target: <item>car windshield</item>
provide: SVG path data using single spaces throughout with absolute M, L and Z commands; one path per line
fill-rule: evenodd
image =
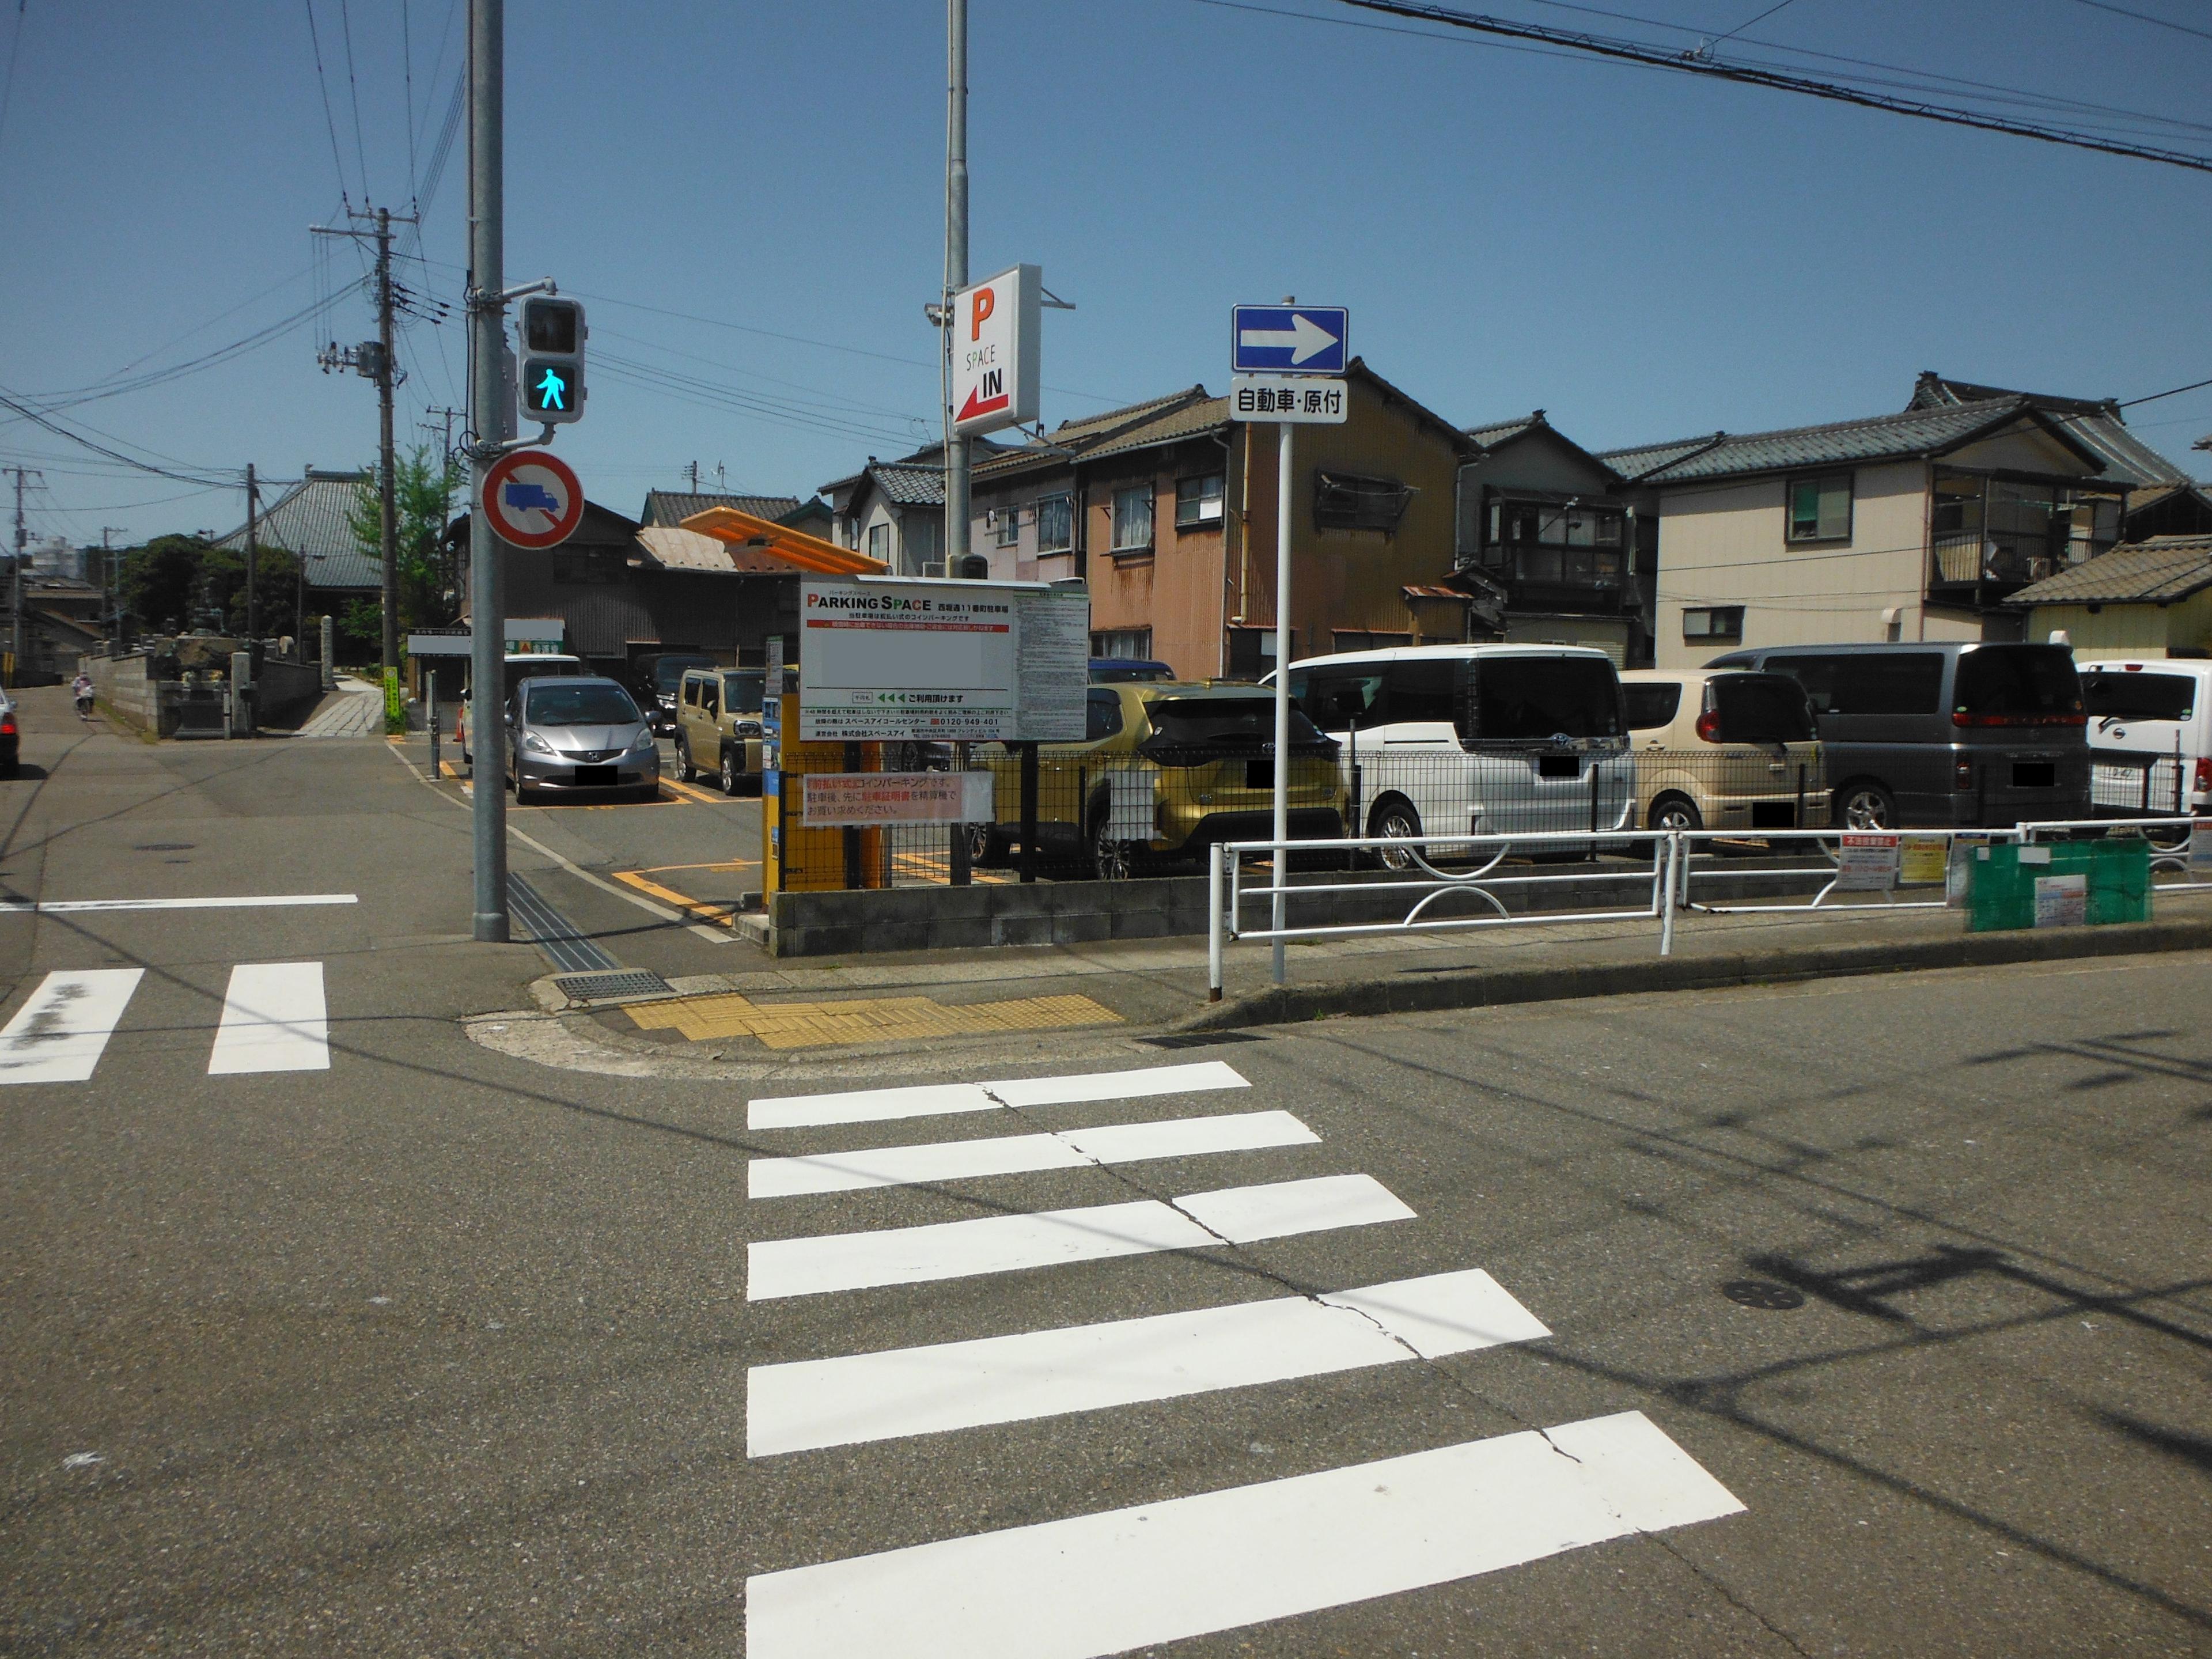
M 1220 748 L 1250 751 L 1273 741 L 1275 709 L 1272 700 L 1256 697 L 1248 699 L 1198 698 L 1155 701 L 1146 711 L 1153 732 L 1144 748 Z M 1290 738 L 1293 748 L 1334 747 L 1294 704 L 1290 710 Z
M 2101 720 L 2182 720 L 2192 718 L 2197 682 L 2191 676 L 2118 670 L 2087 670 L 2081 673 L 2081 690 L 2088 714 Z
M 656 663 L 653 673 L 653 682 L 657 690 L 663 693 L 673 693 L 678 686 L 684 672 L 694 669 L 710 668 L 714 665 L 711 659 L 702 655 L 678 657 L 664 657 Z
M 1710 683 L 1721 741 L 1738 743 L 1787 743 L 1808 741 L 1814 737 L 1814 717 L 1804 691 L 1796 681 L 1781 674 L 1729 673 L 1717 676 Z
M 606 684 L 555 684 L 530 686 L 525 723 L 535 726 L 633 725 L 641 719 L 633 699 L 619 687 Z
M 1609 661 L 1599 657 L 1513 657 L 1486 658 L 1478 663 L 1476 699 L 1479 736 L 1486 741 L 1535 741 L 1619 737 L 1622 732 L 1618 678 Z
M 1955 676 L 1954 711 L 1979 716 L 2036 719 L 2079 715 L 2082 710 L 2081 691 L 2069 649 L 2060 646 L 2004 645 L 1981 647 L 1961 654 Z

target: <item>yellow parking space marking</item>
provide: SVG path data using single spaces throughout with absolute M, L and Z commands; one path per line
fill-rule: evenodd
M 665 776 L 661 781 L 663 787 L 689 800 L 702 804 L 725 804 L 732 799 L 717 793 L 711 793 Z
M 641 1030 L 672 1030 L 695 1042 L 750 1036 L 772 1049 L 975 1035 L 1121 1023 L 1122 1018 L 1086 996 L 1069 994 L 951 1006 L 921 996 L 762 1005 L 735 993 L 628 1006 L 625 1011 Z
M 730 872 L 759 867 L 761 861 L 756 858 L 727 861 L 647 867 L 638 873 L 648 875 L 690 870 L 705 870 L 720 872 Z
M 462 776 L 453 760 L 441 759 L 440 763 L 440 775 L 447 779 L 458 780 Z
M 645 872 L 611 872 L 614 879 L 700 920 L 734 929 L 735 901 L 703 901 L 694 899 L 647 878 Z
M 893 876 L 909 878 L 924 884 L 947 885 L 950 882 L 951 868 L 949 854 L 900 852 L 892 854 Z M 1018 872 L 980 870 L 971 867 L 970 880 L 976 884 L 1006 884 L 1018 880 Z

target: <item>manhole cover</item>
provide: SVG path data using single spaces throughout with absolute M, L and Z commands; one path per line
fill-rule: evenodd
M 1746 1307 L 1765 1310 L 1788 1310 L 1802 1307 L 1807 1300 L 1803 1292 L 1790 1285 L 1762 1279 L 1743 1279 L 1723 1284 L 1722 1293 L 1731 1301 Z
M 554 983 L 572 1000 L 592 1001 L 623 998 L 672 994 L 672 988 L 659 975 L 646 970 L 612 970 L 556 975 Z
M 135 845 L 133 850 L 146 852 L 175 852 L 195 849 L 195 843 L 157 842 Z

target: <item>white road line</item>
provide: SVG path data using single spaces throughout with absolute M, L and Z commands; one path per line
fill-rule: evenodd
M 1510 1567 L 1607 1540 L 1700 1522 L 1742 1510 L 1743 1505 L 1641 1413 L 1632 1412 L 1303 1476 L 752 1577 L 746 1584 L 747 1659 L 848 1659 L 854 1655 L 896 1653 L 903 1659 L 1088 1659 L 1396 1594 Z
M 749 1197 L 760 1199 L 1116 1164 L 1319 1142 L 1319 1137 L 1291 1114 L 1277 1110 L 1150 1122 L 1139 1122 L 1060 1132 L 878 1148 L 828 1154 L 752 1160 L 749 1165 Z
M 968 1084 L 933 1085 L 806 1096 L 755 1099 L 749 1103 L 748 1127 L 752 1129 L 809 1127 L 1039 1105 L 1103 1101 L 1249 1086 L 1248 1081 L 1227 1065 L 1215 1061 L 1110 1073 Z
M 1295 1296 L 1192 1311 L 979 1340 L 751 1368 L 747 1383 L 748 1452 L 753 1457 L 999 1424 L 1302 1378 L 1540 1339 L 1551 1333 L 1485 1271 L 1470 1270 L 1377 1285 L 1313 1299 Z
M 209 1075 L 319 1070 L 329 1070 L 328 1028 L 323 964 L 319 962 L 240 964 L 233 969 L 208 1066 Z
M 928 1225 L 756 1243 L 748 1245 L 747 1297 L 755 1300 L 934 1280 L 1170 1250 L 1198 1249 L 1413 1218 L 1414 1212 L 1370 1176 L 1350 1174 L 1196 1194 L 1169 1203 L 1154 1200 L 977 1218 Z
M 25 901 L 0 901 L 0 914 L 59 914 L 91 912 L 353 905 L 359 902 L 354 894 L 205 896 L 158 899 L 128 899 L 30 902 Z
M 0 1032 L 0 1085 L 83 1081 L 90 1079 L 144 973 L 141 969 L 51 972 Z

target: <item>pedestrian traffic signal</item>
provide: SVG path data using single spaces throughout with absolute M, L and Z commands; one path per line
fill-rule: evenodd
M 584 385 L 584 347 L 587 333 L 582 305 L 574 300 L 537 295 L 523 301 L 520 316 L 522 353 L 519 394 L 523 420 L 549 424 L 570 422 L 581 418 L 586 395 Z

